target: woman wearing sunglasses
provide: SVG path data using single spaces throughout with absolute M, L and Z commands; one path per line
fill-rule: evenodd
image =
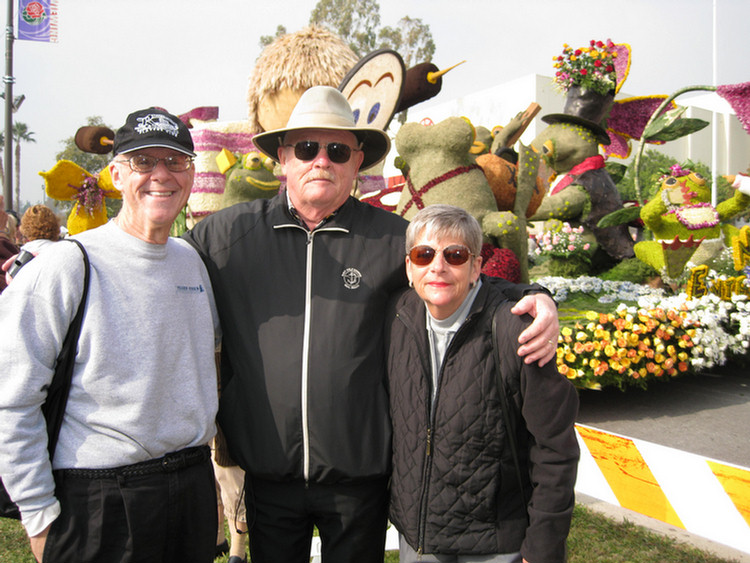
M 543 367 L 524 363 L 515 350 L 518 336 L 531 320 L 510 313 L 513 303 L 506 300 L 501 290 L 503 283 L 480 275 L 482 231 L 475 219 L 461 208 L 434 204 L 421 210 L 412 220 L 406 232 L 406 268 L 411 288 L 393 300 L 386 325 L 388 349 L 388 373 L 393 431 L 393 465 L 390 518 L 400 532 L 400 562 L 479 563 L 562 562 L 574 503 L 574 487 L 579 451 L 573 427 L 579 401 L 573 387 L 550 362 Z

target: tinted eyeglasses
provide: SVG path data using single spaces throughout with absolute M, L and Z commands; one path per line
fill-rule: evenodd
M 351 156 L 352 151 L 360 150 L 339 142 L 333 142 L 321 146 L 326 150 L 329 160 L 334 163 L 342 164 L 348 162 Z M 318 141 L 300 141 L 294 144 L 287 144 L 282 146 L 289 147 L 293 147 L 295 156 L 298 159 L 306 162 L 315 159 L 319 153 L 321 145 Z
M 176 155 L 171 155 L 164 158 L 159 158 L 145 154 L 137 154 L 129 158 L 117 160 L 118 163 L 128 163 L 131 169 L 136 172 L 143 173 L 147 173 L 153 171 L 156 167 L 159 161 L 163 161 L 167 169 L 172 172 L 182 172 L 186 171 L 191 167 L 193 160 L 192 156 L 182 154 Z
M 453 266 L 460 266 L 467 262 L 473 255 L 467 246 L 460 245 L 450 245 L 441 250 L 446 263 Z M 412 248 L 408 254 L 410 262 L 418 266 L 426 266 L 431 263 L 439 251 L 427 245 L 419 245 Z

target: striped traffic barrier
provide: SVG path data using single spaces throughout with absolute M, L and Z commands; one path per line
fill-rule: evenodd
M 576 491 L 653 518 L 708 539 L 750 554 L 750 469 L 700 456 L 642 440 L 630 438 L 582 425 L 575 425 L 581 450 Z

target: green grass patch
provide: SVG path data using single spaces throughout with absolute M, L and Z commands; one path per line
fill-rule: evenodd
M 577 505 L 574 510 L 572 526 L 568 540 L 569 563 L 652 563 L 656 561 L 663 563 L 736 563 L 737 560 L 728 560 L 694 548 L 670 538 L 638 526 L 629 521 L 617 522 L 581 505 Z M 24 530 L 19 522 L 0 518 L 0 560 L 4 563 L 36 563 L 30 551 Z M 398 563 L 398 552 L 392 551 L 385 554 L 385 563 Z M 222 563 L 227 560 L 227 555 L 215 561 Z
M 577 505 L 574 510 L 573 523 L 568 539 L 569 563 L 589 563 L 593 562 L 620 563 L 652 563 L 656 561 L 663 563 L 729 563 L 737 560 L 728 560 L 678 542 L 673 539 L 637 526 L 630 521 L 617 522 L 581 505 Z
M 4 518 L 0 518 L 0 560 L 4 563 L 35 563 L 36 561 L 31 552 L 26 534 L 24 529 L 19 521 Z

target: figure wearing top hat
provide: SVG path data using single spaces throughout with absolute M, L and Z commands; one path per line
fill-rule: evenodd
M 603 44 L 589 61 L 603 61 L 605 72 L 595 81 L 590 80 L 582 84 L 581 75 L 577 81 L 571 81 L 569 72 L 561 75 L 570 82 L 563 85 L 567 97 L 563 112 L 544 116 L 542 120 L 550 125 L 532 141 L 532 147 L 540 153 L 545 162 L 556 175 L 547 195 L 531 221 L 557 220 L 584 225 L 592 242 L 592 251 L 600 250 L 594 260 L 603 267 L 634 255 L 632 239 L 625 225 L 604 228 L 596 227 L 602 217 L 623 207 L 621 196 L 604 166 L 604 159 L 599 153 L 599 145 L 610 145 L 610 139 L 606 129 L 606 120 L 614 100 L 616 77 L 613 70 L 608 76 L 607 47 Z M 582 72 L 583 58 L 598 47 L 594 45 L 585 53 L 577 52 L 578 73 Z M 560 83 L 560 73 L 555 81 Z

